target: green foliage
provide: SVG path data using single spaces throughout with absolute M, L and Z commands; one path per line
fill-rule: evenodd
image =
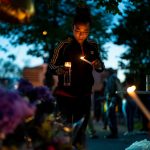
M 0 68 L 0 78 L 17 78 L 21 76 L 22 72 L 20 68 L 19 69 L 18 65 L 13 63 L 13 60 L 14 58 L 11 54 L 10 58 L 11 56 L 12 61 L 10 60 L 6 60 L 0 59 L 0 65 L 1 63 Z
M 112 18 L 107 18 L 105 17 L 109 15 L 108 14 L 107 12 L 112 13 L 116 13 L 117 11 L 118 5 L 120 1 L 114 1 L 116 0 L 109 2 L 108 0 L 107 2 L 103 1 L 97 1 L 93 3 L 90 3 L 90 0 L 86 1 L 78 0 L 79 1 L 69 0 L 71 1 L 63 0 L 56 0 L 58 1 L 50 0 L 44 0 L 41 2 L 40 0 L 36 0 L 35 3 L 35 11 L 36 9 L 35 15 L 31 18 L 29 23 L 23 24 L 12 24 L 4 22 L 0 22 L 0 35 L 4 37 L 9 39 L 10 43 L 15 46 L 21 45 L 24 44 L 28 45 L 32 45 L 32 49 L 30 48 L 28 52 L 28 54 L 39 57 L 40 55 L 44 58 L 46 53 L 46 56 L 50 56 L 50 55 L 54 48 L 57 43 L 58 42 L 63 39 L 72 34 L 72 18 L 75 12 L 75 9 L 78 4 L 86 5 L 85 4 L 90 6 L 93 16 L 94 23 L 91 34 L 93 35 L 94 40 L 98 41 L 99 43 L 100 48 L 102 52 L 102 57 L 105 58 L 107 57 L 106 51 L 102 48 L 102 46 L 107 40 L 108 36 L 106 32 Z M 43 35 L 43 31 L 47 31 L 47 35 Z M 109 19 L 109 22 L 107 22 L 107 19 Z
M 121 13 L 118 7 L 118 6 L 121 1 L 122 0 L 99 0 L 97 6 L 97 8 L 104 7 L 108 13 L 119 14 Z
M 127 72 L 132 73 L 136 74 L 135 75 L 136 80 L 141 81 L 143 87 L 145 83 L 141 80 L 145 79 L 146 74 L 150 74 L 149 66 L 150 62 L 150 10 L 150 2 L 146 1 L 139 1 L 130 7 L 128 6 L 126 10 L 124 15 L 122 17 L 119 22 L 119 25 L 116 24 L 113 29 L 112 32 L 114 43 L 119 45 L 123 44 L 127 46 L 127 51 L 123 53 L 121 57 L 123 59 L 120 63 L 120 67 L 127 70 Z M 127 60 L 129 62 L 127 66 L 123 62 L 123 60 Z

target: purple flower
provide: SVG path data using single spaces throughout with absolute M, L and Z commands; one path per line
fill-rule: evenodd
M 28 96 L 29 94 L 33 89 L 33 85 L 27 80 L 22 78 L 22 79 L 19 80 L 18 89 L 18 90 L 20 93 L 21 94 L 25 96 Z
M 29 81 L 25 79 L 21 79 L 19 82 L 18 89 L 19 93 L 24 96 L 27 96 L 29 98 L 30 102 L 35 102 L 36 104 L 37 100 L 44 101 L 51 101 L 53 98 L 52 94 L 48 87 L 47 86 L 43 86 L 33 87 L 33 86 Z
M 40 87 L 36 87 L 34 88 L 34 92 L 36 96 L 36 98 L 37 100 L 46 101 L 52 100 L 53 98 L 52 94 L 48 87 L 44 86 L 38 86 Z
M 54 103 L 53 99 L 54 100 L 51 92 L 47 86 L 38 86 L 40 87 L 35 87 L 33 91 L 32 92 L 33 97 L 32 97 L 33 99 L 31 100 L 35 102 L 33 103 L 35 103 L 37 107 L 36 116 L 35 115 L 36 120 L 40 120 L 45 113 L 48 114 L 52 113 L 54 110 Z
M 12 133 L 20 123 L 24 122 L 27 117 L 34 115 L 35 111 L 35 106 L 32 106 L 26 101 L 15 91 L 9 91 L 4 89 L 0 89 L 0 133 L 2 133 L 6 135 L 9 133 Z

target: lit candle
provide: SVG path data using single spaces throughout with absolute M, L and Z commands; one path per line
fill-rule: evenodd
M 71 62 L 65 62 L 64 66 L 70 68 L 71 68 Z
M 142 111 L 149 121 L 150 121 L 150 114 L 149 110 L 145 107 L 138 97 L 134 91 L 135 91 L 136 87 L 134 86 L 132 86 L 128 88 L 127 91 L 128 93 L 136 103 Z
M 71 62 L 65 62 L 64 65 L 66 67 L 66 71 L 64 75 L 64 86 L 70 86 L 71 84 Z
M 84 58 L 84 56 L 81 56 L 80 59 L 91 65 L 92 65 L 92 62 L 91 62 Z

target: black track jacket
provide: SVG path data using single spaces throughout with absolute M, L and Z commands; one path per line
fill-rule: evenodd
M 84 55 L 86 59 L 92 62 L 93 61 L 96 59 L 99 59 L 102 65 L 103 66 L 99 69 L 96 69 L 96 71 L 101 72 L 104 70 L 104 65 L 102 61 L 101 60 L 99 52 L 97 43 L 94 42 L 89 40 L 84 41 L 83 45 L 83 49 L 81 49 L 81 47 L 79 43 L 73 38 L 67 38 L 67 39 L 59 43 L 57 47 L 54 50 L 54 52 L 51 58 L 51 60 L 49 64 L 49 68 L 51 72 L 55 74 L 57 72 L 55 72 L 58 67 L 63 66 L 65 62 L 71 62 L 71 86 L 66 87 L 65 88 L 63 79 L 64 81 L 63 75 L 60 75 L 58 76 L 59 80 L 57 90 L 60 90 L 73 96 L 77 96 L 89 94 L 91 93 L 92 86 L 94 83 L 94 79 L 92 73 L 93 67 L 89 64 L 80 59 L 80 57 Z

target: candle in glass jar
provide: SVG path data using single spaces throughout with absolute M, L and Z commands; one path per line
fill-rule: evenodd
M 71 68 L 71 62 L 65 62 L 64 66 L 70 68 Z
M 71 62 L 65 62 L 64 65 L 66 67 L 66 71 L 64 75 L 64 86 L 70 86 L 71 84 Z

